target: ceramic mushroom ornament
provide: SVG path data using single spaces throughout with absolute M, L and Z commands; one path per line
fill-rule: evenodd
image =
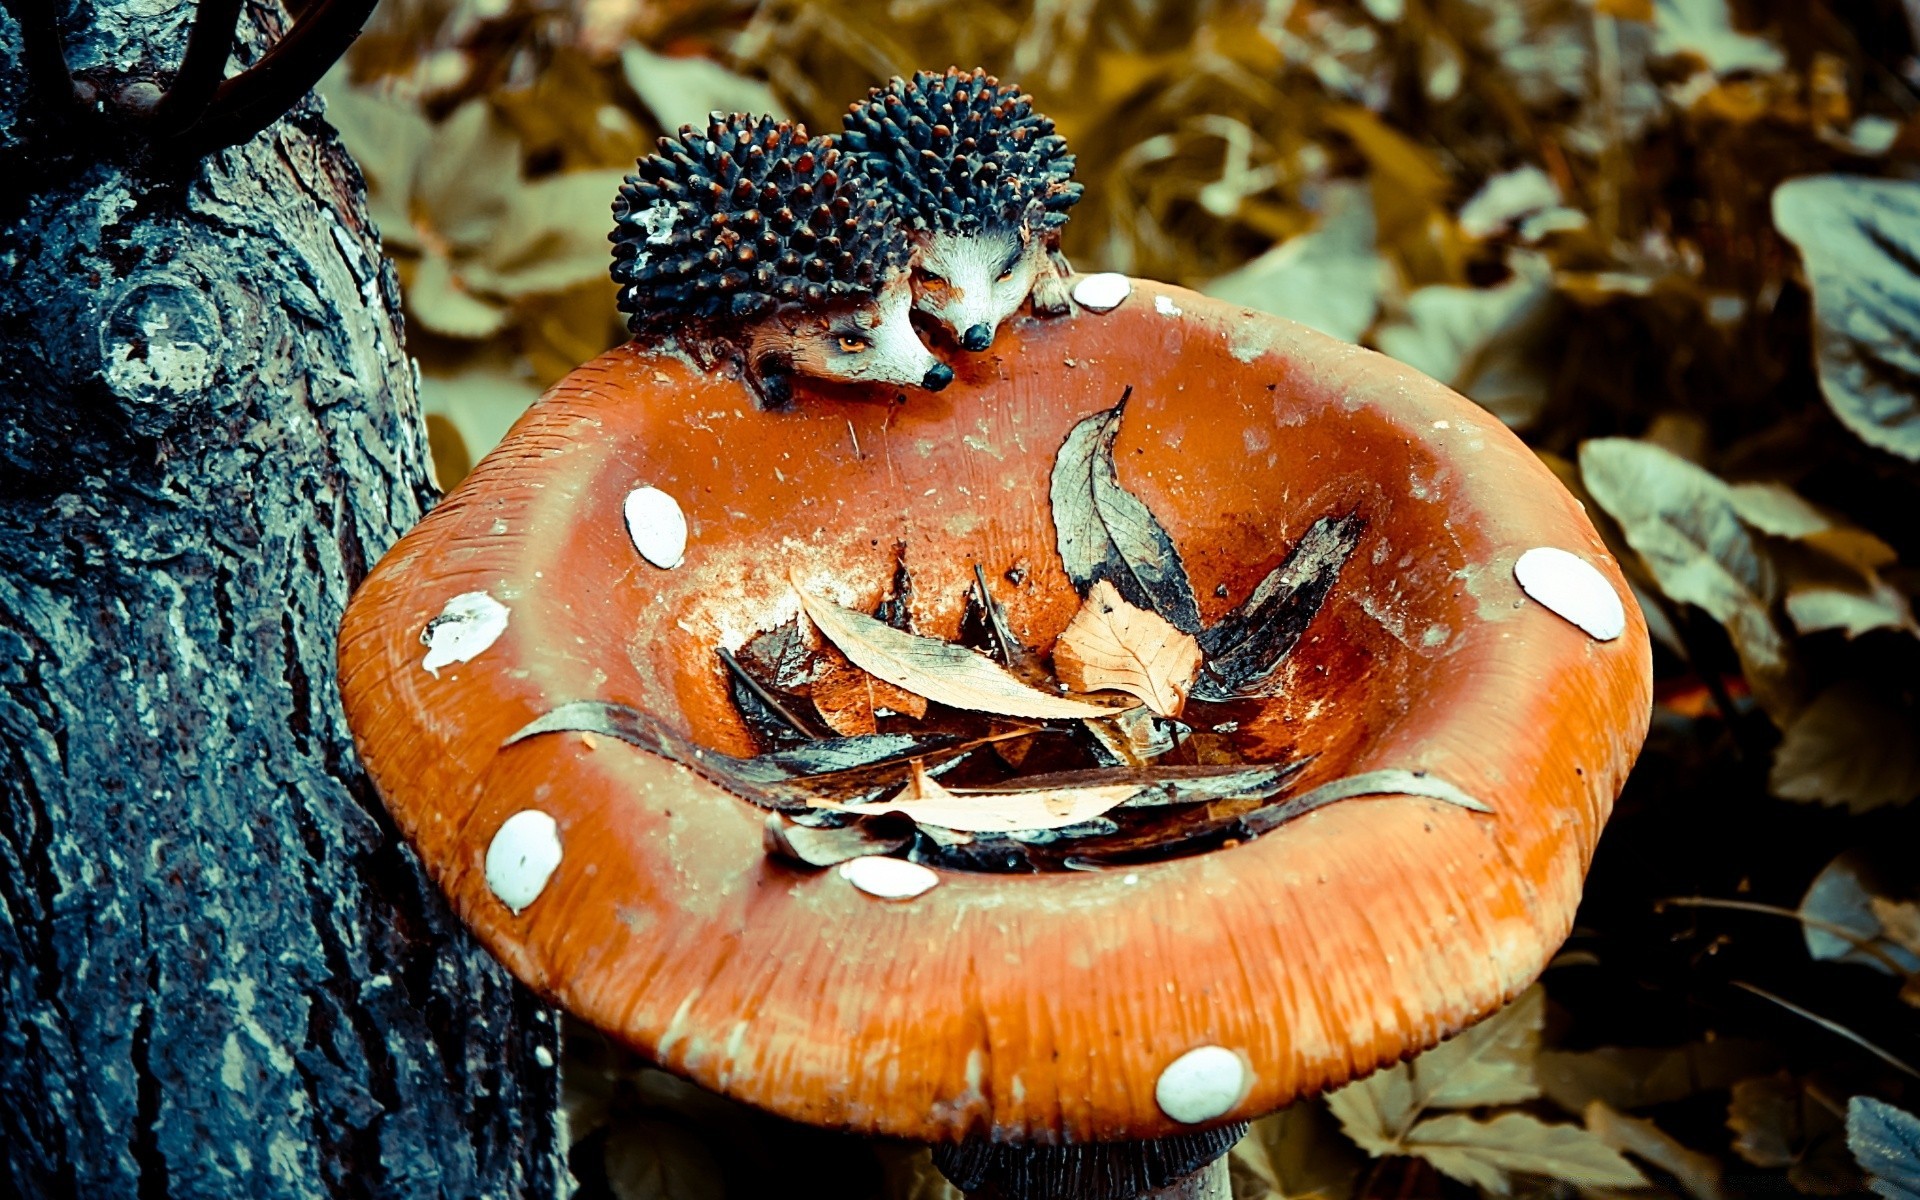
M 1052 317 L 1070 309 L 1066 281 L 1072 269 L 1059 252 L 1060 231 L 1083 188 L 1072 180 L 1074 159 L 1049 119 L 1034 110 L 1032 97 L 980 70 L 967 73 L 951 67 L 944 73 L 918 72 L 910 80 L 894 79 L 849 109 L 842 144 L 892 189 L 899 216 L 912 227 L 914 304 L 948 330 L 966 350 L 981 351 L 991 345 L 998 327 L 1032 297 L 1034 312 Z
M 794 1121 L 934 1144 L 939 1167 L 969 1195 L 1017 1200 L 1227 1196 L 1223 1154 L 1251 1119 L 1399 1061 L 1485 1018 L 1528 987 L 1568 933 L 1597 838 L 1645 736 L 1651 708 L 1650 640 L 1621 573 L 1579 506 L 1521 441 L 1474 404 L 1401 364 L 1286 321 L 1141 280 L 1064 320 L 1011 323 L 941 404 L 876 405 L 827 388 L 784 410 L 751 402 L 786 371 L 842 372 L 813 339 L 906 319 L 880 203 L 856 199 L 823 146 L 778 123 L 730 118 L 643 167 L 621 208 L 623 302 L 697 321 L 720 344 L 780 361 L 698 360 L 666 338 L 643 337 L 576 369 L 377 566 L 347 608 L 338 675 L 357 747 L 396 823 L 475 935 L 527 985 L 683 1077 Z M 946 769 L 977 750 L 982 771 L 1005 767 L 1004 745 L 890 731 L 830 738 L 791 718 L 792 744 L 769 749 L 735 670 L 757 640 L 811 628 L 868 641 L 835 668 L 871 709 L 953 715 L 980 693 L 918 684 L 926 661 L 949 661 L 1031 706 L 1018 728 L 1069 740 L 1109 709 L 1015 677 L 1011 651 L 1051 657 L 1094 593 L 1130 596 L 1206 659 L 1181 719 L 1268 783 L 1192 806 L 1208 837 L 1125 841 L 1095 855 L 1093 827 L 935 829 L 913 806 L 977 795 Z M 902 770 L 879 804 L 807 801 L 794 756 Z M 1008 664 L 922 643 L 960 638 L 971 590 L 994 593 L 987 623 Z M 802 228 L 815 251 L 838 239 L 826 268 L 798 251 Z
M 825 137 L 807 138 L 805 127 L 767 117 L 714 114 L 703 133 L 688 127 L 661 141 L 659 153 L 640 160 L 615 199 L 613 279 L 620 285 L 619 306 L 637 337 L 677 337 L 705 363 L 738 359 L 749 384 L 767 404 L 787 404 L 795 376 L 842 383 L 942 389 L 953 374 L 921 344 L 910 323 L 911 291 L 906 268 L 909 248 L 886 191 Z

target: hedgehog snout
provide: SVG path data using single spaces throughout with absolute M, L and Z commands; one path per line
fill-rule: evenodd
M 959 339 L 963 348 L 971 352 L 985 351 L 992 343 L 995 331 L 993 326 L 983 322 L 968 327 Z
M 950 366 L 944 363 L 937 363 L 924 375 L 921 385 L 926 391 L 937 392 L 942 390 L 951 383 L 954 377 L 954 372 Z

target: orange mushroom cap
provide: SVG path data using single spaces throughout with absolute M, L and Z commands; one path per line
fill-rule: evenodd
M 1628 588 L 1578 504 L 1510 431 L 1447 388 L 1375 353 L 1176 288 L 1136 283 L 1114 310 L 1017 323 L 947 391 L 892 406 L 855 393 L 804 392 L 790 411 L 759 411 L 739 381 L 635 343 L 599 357 L 554 387 L 489 457 L 381 562 L 348 608 L 339 674 L 355 739 L 388 807 L 466 923 L 521 980 L 675 1071 L 720 1092 L 811 1124 L 935 1141 L 974 1136 L 1042 1142 L 1147 1138 L 1260 1114 L 1413 1054 L 1485 1016 L 1529 985 L 1568 931 L 1597 836 L 1648 728 L 1651 668 L 1645 621 L 1629 602 L 1621 635 L 1602 642 L 1523 592 L 1513 568 L 1533 548 L 1566 550 L 1620 598 Z M 1146 502 L 1178 543 L 1209 622 L 1240 601 L 1317 517 L 1358 510 L 1368 530 L 1324 607 L 1282 668 L 1286 686 L 1247 723 L 1276 758 L 1314 754 L 1301 786 L 1386 767 L 1426 770 L 1490 804 L 1492 815 L 1405 795 L 1343 800 L 1233 848 L 1124 869 L 1023 876 L 947 871 L 912 899 L 888 901 L 761 853 L 764 812 L 664 757 L 578 732 L 502 741 L 560 703 L 603 699 L 646 711 L 707 748 L 752 753 L 715 654 L 795 613 L 791 574 L 816 592 L 869 609 L 887 590 L 903 542 L 921 630 L 952 635 L 974 564 L 1027 573 L 1005 596 L 1016 633 L 1044 649 L 1080 604 L 1054 550 L 1048 475 L 1067 429 L 1132 386 L 1114 457 L 1123 483 Z M 682 564 L 667 569 L 640 557 L 622 514 L 628 495 L 650 486 L 676 501 L 690 529 Z M 486 877 L 488 851 L 511 818 L 534 875 L 511 907 Z M 1214 1101 L 1169 1104 L 1168 1081 L 1211 1087 Z M 422 632 L 444 615 L 460 636 L 435 639 L 430 672 Z

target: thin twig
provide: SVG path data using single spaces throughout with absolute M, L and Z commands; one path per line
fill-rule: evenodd
M 1730 981 L 1733 986 L 1765 999 L 1847 1040 L 1909 1076 L 1920 1079 L 1920 1071 L 1843 1025 L 1815 1013 L 1758 986 L 1742 981 Z
M 20 26 L 25 64 L 34 89 L 42 95 L 49 109 L 62 110 L 73 105 L 75 101 L 73 81 L 66 60 L 53 0 L 0 0 L 0 7 L 4 7 Z
M 219 84 L 204 116 L 174 139 L 167 149 L 177 155 L 197 157 L 249 140 L 292 108 L 317 82 L 358 36 L 378 0 L 317 0 L 257 62 L 240 74 Z
M 771 691 L 749 672 L 727 648 L 721 646 L 716 652 L 732 676 L 769 711 L 797 734 L 810 739 L 818 739 L 821 735 L 817 730 L 787 708 Z
M 1002 665 L 1013 668 L 1019 665 L 1011 632 L 1006 623 L 1004 613 L 997 601 L 991 594 L 981 565 L 976 562 L 973 567 L 974 580 L 978 598 Z
M 166 94 L 154 111 L 153 128 L 156 134 L 177 132 L 195 123 L 205 114 L 221 83 L 234 43 L 243 0 L 200 0 L 182 62 Z
M 1696 896 L 1666 897 L 1654 904 L 1657 912 L 1669 906 L 1740 911 L 1779 916 L 1796 920 L 1810 928 L 1818 929 L 1847 942 L 1857 951 L 1884 965 L 1897 977 L 1904 977 L 1912 972 L 1856 931 L 1842 925 L 1780 906 L 1765 903 Z

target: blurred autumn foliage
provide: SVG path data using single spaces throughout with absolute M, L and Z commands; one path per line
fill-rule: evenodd
M 1518 430 L 1588 506 L 1626 567 L 1658 639 L 1655 732 L 1601 847 L 1577 931 L 1538 989 L 1490 1023 L 1414 1062 L 1263 1121 L 1233 1155 L 1236 1197 L 1849 1195 L 1868 1186 L 1845 1143 L 1847 1099 L 1867 1093 L 1914 1109 L 1920 1096 L 1920 819 L 1920 632 L 1911 610 L 1920 554 L 1920 10 L 1917 0 L 1041 0 L 1010 4 L 941 0 L 388 0 L 325 90 L 329 114 L 368 175 L 375 219 L 400 270 L 442 483 L 452 483 L 544 386 L 624 337 L 606 273 L 608 208 L 618 177 L 657 135 L 718 109 L 791 113 L 822 132 L 870 85 L 913 68 L 981 65 L 1028 87 L 1074 146 L 1088 194 L 1065 234 L 1075 264 L 1177 281 L 1374 346 L 1455 386 Z M 789 1186 L 796 1170 L 844 1195 L 943 1196 L 922 1154 L 798 1129 L 697 1092 L 579 1031 L 570 1064 L 574 1164 L 587 1196 L 740 1196 Z

